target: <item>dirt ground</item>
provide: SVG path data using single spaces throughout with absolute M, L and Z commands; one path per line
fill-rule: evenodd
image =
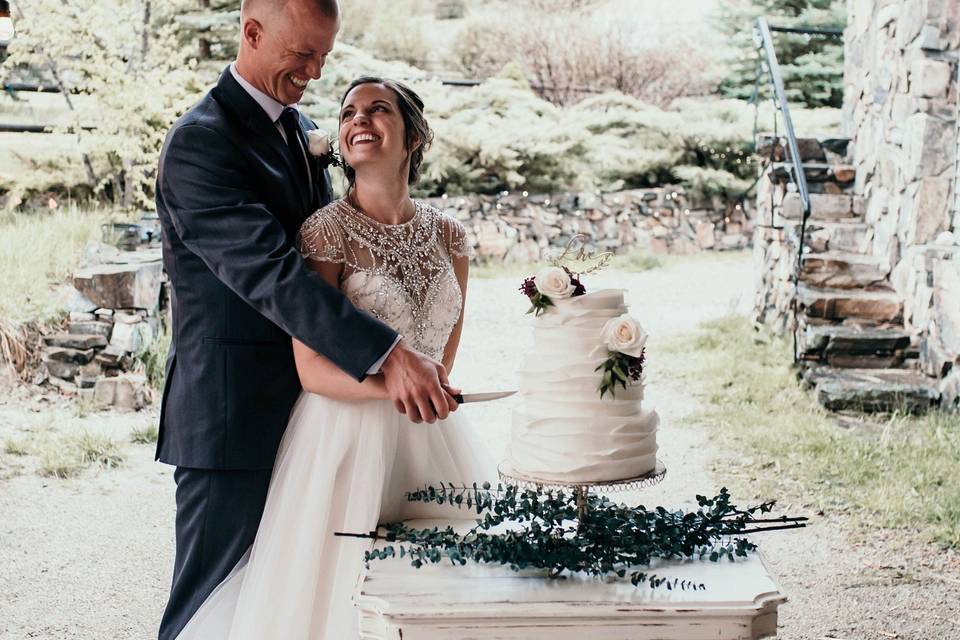
M 76 478 L 64 480 L 39 476 L 37 456 L 13 454 L 0 450 L 0 638 L 142 639 L 154 637 L 172 571 L 174 507 L 172 469 L 153 461 L 153 445 L 132 445 L 129 432 L 157 421 L 155 410 L 133 414 L 93 413 L 81 416 L 71 404 L 35 396 L 27 389 L 6 391 L 0 402 L 0 445 L 12 439 L 84 429 L 108 433 L 121 442 L 125 460 L 118 469 L 88 469 Z M 846 525 L 841 515 L 824 514 L 805 530 L 768 534 L 759 541 L 767 564 L 790 601 L 780 609 L 780 639 L 855 640 L 894 638 L 923 640 L 960 638 L 960 556 L 925 544 L 903 549 L 911 537 L 901 532 L 863 533 Z M 644 504 L 688 504 L 695 494 L 715 492 L 724 482 L 722 460 L 737 453 L 716 450 L 700 429 L 674 425 L 698 406 L 690 393 L 659 374 L 670 366 L 657 358 L 657 343 L 695 328 L 701 321 L 750 308 L 752 278 L 748 254 L 692 258 L 638 274 L 606 273 L 588 279 L 588 288 L 619 287 L 627 289 L 631 310 L 651 333 L 648 398 L 661 412 L 660 456 L 669 470 L 665 482 L 641 493 Z M 516 383 L 516 368 L 531 339 L 524 325 L 525 300 L 516 292 L 517 278 L 471 280 L 465 333 L 453 380 L 468 391 L 508 388 Z M 512 401 L 464 407 L 476 428 L 486 431 L 489 446 L 504 449 Z M 783 505 L 791 514 L 804 513 L 801 505 Z

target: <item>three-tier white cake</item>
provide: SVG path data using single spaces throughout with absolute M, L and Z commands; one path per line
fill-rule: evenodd
M 627 313 L 622 290 L 600 290 L 575 297 L 551 298 L 550 304 L 534 321 L 534 345 L 521 367 L 519 392 L 522 401 L 514 411 L 508 461 L 514 472 L 543 482 L 601 482 L 634 478 L 652 472 L 656 466 L 656 433 L 659 421 L 656 411 L 643 408 L 644 385 L 642 378 L 630 381 L 625 388 L 617 386 L 613 394 L 601 395 L 598 389 L 603 373 L 595 370 L 612 355 L 602 334 L 609 321 Z

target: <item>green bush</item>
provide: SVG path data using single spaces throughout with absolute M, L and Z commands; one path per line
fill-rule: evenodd
M 666 109 L 616 91 L 595 96 L 562 108 L 534 94 L 517 63 L 508 62 L 499 75 L 473 88 L 450 87 L 428 79 L 425 72 L 401 61 L 386 62 L 351 44 L 338 43 L 320 80 L 312 83 L 302 103 L 304 111 L 330 132 L 336 132 L 340 97 L 350 82 L 360 75 L 380 75 L 410 83 L 425 99 L 427 116 L 437 135 L 432 149 L 427 153 L 416 195 L 487 193 L 519 189 L 535 192 L 629 188 L 676 184 L 705 199 L 736 196 L 756 175 L 756 165 L 752 154 L 753 106 L 741 100 L 674 98 Z M 173 117 L 201 95 L 201 71 L 179 68 L 159 95 L 144 90 L 172 61 L 161 62 L 150 52 L 136 82 L 125 79 L 114 84 L 99 76 L 90 78 L 88 91 L 109 94 L 98 121 L 105 122 L 95 135 L 82 134 L 78 149 L 86 153 L 88 163 L 61 151 L 38 152 L 32 159 L 33 168 L 14 177 L 12 184 L 0 184 L 0 190 L 18 194 L 48 190 L 71 192 L 79 185 L 104 197 L 119 199 L 121 207 L 151 206 L 151 183 L 162 138 Z M 800 133 L 825 133 L 837 127 L 838 110 L 799 111 L 794 116 Z M 156 38 L 156 48 L 163 51 L 178 33 L 162 31 Z M 43 24 L 35 19 L 28 43 L 40 42 Z M 92 70 L 103 75 L 110 57 L 100 53 Z M 769 129 L 773 112 L 768 104 L 763 104 L 760 123 Z M 120 43 L 125 30 L 113 20 L 110 34 Z M 58 40 L 59 54 L 72 61 L 68 44 Z M 20 54 L 23 60 L 33 60 L 38 50 Z
M 613 91 L 563 109 L 537 97 L 525 84 L 497 77 L 475 88 L 451 90 L 436 83 L 414 83 L 425 99 L 428 118 L 437 135 L 433 147 L 426 155 L 419 193 L 427 195 L 474 193 L 493 193 L 520 188 L 535 192 L 589 189 L 613 190 L 669 184 L 683 185 L 695 196 L 706 198 L 739 195 L 756 176 L 757 166 L 752 151 L 754 106 L 740 100 L 686 99 L 675 101 L 672 109 L 662 109 Z M 800 131 L 826 132 L 838 128 L 839 111 L 831 109 L 798 112 L 795 118 Z M 760 122 L 769 122 L 773 112 L 764 104 Z
M 177 116 L 192 103 L 200 90 L 197 76 L 179 38 L 179 25 L 173 20 L 190 0 L 172 0 L 152 4 L 146 0 L 110 0 L 102 2 L 70 4 L 52 0 L 37 0 L 24 7 L 17 23 L 18 33 L 9 48 L 2 75 L 23 69 L 42 69 L 50 74 L 44 81 L 63 84 L 71 93 L 63 95 L 65 116 L 53 131 L 75 138 L 69 153 L 64 153 L 51 164 L 42 154 L 30 169 L 53 173 L 45 183 L 42 175 L 24 176 L 19 183 L 29 189 L 87 190 L 126 209 L 151 207 L 159 152 L 167 131 Z M 16 177 L 13 184 L 0 184 L 0 192 L 16 190 Z
M 591 189 L 612 190 L 673 184 L 682 185 L 698 198 L 731 197 L 742 192 L 756 176 L 757 165 L 752 152 L 754 106 L 742 100 L 689 98 L 675 100 L 667 110 L 615 91 L 595 96 L 568 107 L 559 107 L 537 96 L 512 64 L 504 68 L 500 75 L 472 88 L 449 87 L 427 79 L 423 71 L 398 62 L 382 62 L 355 47 L 341 45 L 323 78 L 311 88 L 308 113 L 329 131 L 336 132 L 340 96 L 352 80 L 365 72 L 406 81 L 423 97 L 435 138 L 432 148 L 427 152 L 417 195 L 484 193 L 523 189 L 533 192 Z M 794 117 L 799 131 L 821 134 L 839 129 L 839 109 L 796 110 Z M 761 105 L 760 126 L 772 127 L 773 111 L 768 104 Z

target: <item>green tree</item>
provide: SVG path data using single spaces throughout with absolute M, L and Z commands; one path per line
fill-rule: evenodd
M 729 71 L 721 85 L 721 92 L 726 96 L 744 99 L 749 98 L 753 92 L 759 58 L 754 39 L 753 24 L 756 17 L 765 16 L 772 25 L 792 27 L 844 27 L 846 0 L 731 0 L 720 4 L 717 15 L 718 26 L 730 39 L 733 46 L 731 56 L 728 60 Z M 843 46 L 841 38 L 813 35 L 774 33 L 774 46 L 783 75 L 788 100 L 808 107 L 827 106 L 838 107 L 842 105 L 843 83 Z M 761 77 L 761 88 L 768 92 L 768 77 Z
M 13 68 L 41 69 L 60 90 L 70 119 L 56 131 L 76 137 L 76 158 L 43 158 L 41 152 L 30 154 L 35 165 L 59 170 L 68 175 L 74 174 L 81 163 L 87 189 L 125 209 L 152 208 L 156 166 L 165 134 L 176 117 L 188 108 L 200 92 L 192 62 L 180 43 L 180 27 L 175 18 L 197 0 L 106 0 L 82 3 L 76 0 L 35 0 L 21 9 L 17 22 L 18 32 L 4 66 L 4 76 Z M 58 184 L 56 176 L 51 176 L 51 184 Z
M 180 26 L 179 35 L 181 42 L 188 46 L 188 51 L 201 63 L 208 61 L 225 64 L 236 56 L 239 39 L 240 11 L 241 0 L 192 0 L 193 8 L 177 16 L 176 20 Z

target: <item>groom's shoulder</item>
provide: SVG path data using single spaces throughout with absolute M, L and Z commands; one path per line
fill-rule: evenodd
M 196 126 L 215 131 L 223 131 L 226 123 L 226 118 L 222 107 L 215 98 L 212 89 L 175 121 L 171 128 L 171 133 L 184 128 Z
M 231 130 L 231 126 L 223 107 L 211 91 L 176 120 L 167 132 L 162 156 L 166 158 L 166 151 L 174 148 L 192 156 L 202 149 L 202 156 L 212 159 L 226 154 L 230 155 L 236 151 L 237 141 L 237 134 Z

